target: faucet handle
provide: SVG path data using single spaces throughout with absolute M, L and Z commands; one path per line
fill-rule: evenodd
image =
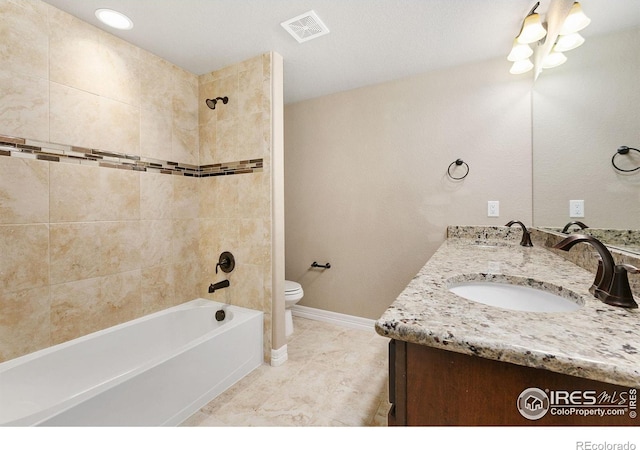
M 640 273 L 640 269 L 628 264 L 621 264 L 616 266 L 615 264 L 613 278 L 608 292 L 604 291 L 598 291 L 599 297 L 604 303 L 614 306 L 617 306 L 627 308 L 638 308 L 638 304 L 635 302 L 629 283 L 627 273 Z
M 629 273 L 635 274 L 640 273 L 640 269 L 637 268 L 629 264 L 622 264 L 615 266 L 627 271 Z

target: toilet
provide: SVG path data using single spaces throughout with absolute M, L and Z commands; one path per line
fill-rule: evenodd
M 293 281 L 285 280 L 285 333 L 288 338 L 293 332 L 293 327 L 292 312 L 291 308 L 301 299 L 302 299 L 304 294 L 302 287 L 299 283 Z

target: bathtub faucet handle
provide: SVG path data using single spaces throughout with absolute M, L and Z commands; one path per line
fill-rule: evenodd
M 215 269 L 216 275 L 218 272 L 218 266 L 223 272 L 227 273 L 231 272 L 235 267 L 235 260 L 233 255 L 229 252 L 225 251 L 220 254 L 218 263 L 216 265 Z

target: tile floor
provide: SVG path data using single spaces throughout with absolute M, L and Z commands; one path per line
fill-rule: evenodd
M 288 361 L 280 367 L 261 366 L 185 421 L 182 426 L 385 426 L 389 407 L 387 362 L 388 340 L 371 331 L 357 330 L 317 321 L 294 317 L 294 334 L 288 338 Z

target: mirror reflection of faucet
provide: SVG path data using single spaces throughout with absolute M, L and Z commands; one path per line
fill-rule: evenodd
M 578 226 L 579 228 L 583 230 L 590 227 L 587 226 L 587 225 L 579 221 L 572 221 L 568 223 L 567 223 L 562 230 L 563 235 L 564 234 L 567 234 L 570 227 L 574 225 Z
M 601 260 L 596 277 L 590 290 L 594 296 L 609 305 L 627 308 L 638 308 L 638 304 L 634 300 L 628 280 L 628 273 L 640 274 L 640 269 L 627 264 L 616 265 L 613 257 L 605 245 L 592 236 L 579 234 L 571 234 L 552 248 L 568 251 L 576 244 L 582 242 L 590 244 L 597 250 Z

